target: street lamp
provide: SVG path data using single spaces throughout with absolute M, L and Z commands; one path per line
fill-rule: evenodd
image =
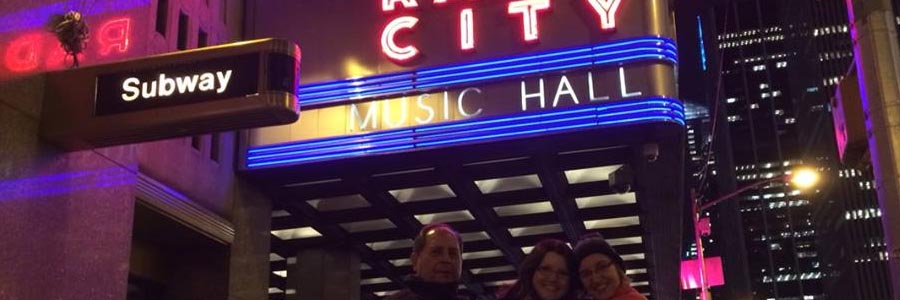
M 813 187 L 818 182 L 819 176 L 818 172 L 811 168 L 799 168 L 779 176 L 774 176 L 748 185 L 701 205 L 694 189 L 691 189 L 692 213 L 694 228 L 694 232 L 700 274 L 700 285 L 701 289 L 700 300 L 708 300 L 707 293 L 708 289 L 701 233 L 699 223 L 700 214 L 704 211 L 722 202 L 740 194 L 748 190 L 762 186 L 776 181 L 788 182 L 801 189 L 807 189 Z

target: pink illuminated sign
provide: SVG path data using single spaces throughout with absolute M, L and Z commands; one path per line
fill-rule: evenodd
M 4 70 L 14 73 L 26 73 L 43 70 L 51 70 L 63 68 L 66 62 L 70 62 L 55 36 L 47 32 L 38 32 L 30 31 L 14 37 L 5 45 L 0 42 L 0 56 L 2 60 L 0 71 Z M 104 57 L 116 54 L 123 54 L 128 52 L 131 39 L 131 18 L 125 17 L 117 17 L 104 20 L 98 28 L 93 30 L 85 52 L 79 55 L 79 60 L 83 61 L 85 57 Z
M 403 42 L 404 33 L 415 32 L 417 24 L 421 21 L 419 17 L 410 15 L 394 15 L 398 12 L 406 13 L 415 11 L 420 8 L 419 0 L 381 0 L 381 11 L 391 17 L 381 32 L 380 40 L 382 52 L 390 59 L 399 62 L 403 62 L 411 60 L 422 54 L 413 42 Z M 507 14 L 514 19 L 521 19 L 522 29 L 522 39 L 527 43 L 535 43 L 540 40 L 541 16 L 552 10 L 552 0 L 513 0 L 508 2 L 506 9 Z M 616 15 L 623 0 L 582 0 L 584 4 L 583 9 L 592 11 L 598 17 L 600 31 L 610 31 L 616 28 Z M 459 28 L 458 37 L 460 50 L 467 52 L 473 52 L 476 48 L 476 27 L 474 15 L 478 13 L 476 8 L 467 6 L 458 11 Z M 443 6 L 447 4 L 448 0 L 431 0 L 431 4 L 438 6 Z M 478 2 L 474 0 L 459 0 L 457 1 Z
M 681 262 L 681 290 L 696 289 L 700 287 L 700 267 L 699 260 L 694 259 L 692 260 L 685 260 Z M 720 286 L 725 284 L 721 258 L 719 257 L 706 257 L 704 260 L 707 286 Z

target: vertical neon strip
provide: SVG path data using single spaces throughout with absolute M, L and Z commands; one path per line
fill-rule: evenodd
M 395 19 L 386 26 L 382 34 L 381 39 L 382 50 L 389 58 L 400 61 L 406 61 L 416 56 L 420 51 L 414 46 L 410 45 L 403 47 L 398 46 L 395 40 L 395 36 L 397 32 L 403 29 L 410 29 L 415 26 L 419 19 L 411 16 L 403 16 Z
M 472 8 L 466 8 L 461 11 L 460 16 L 460 27 L 461 49 L 465 51 L 474 49 L 475 44 L 474 37 L 474 27 L 473 12 Z
M 707 58 L 705 48 L 705 44 L 704 40 L 702 22 L 700 16 L 697 16 L 698 29 L 699 43 L 701 63 L 702 69 L 703 71 L 707 71 Z
M 599 16 L 601 21 L 601 29 L 607 30 L 616 28 L 616 14 L 621 3 L 621 0 L 587 0 L 594 9 Z
M 524 36 L 524 40 L 528 42 L 537 41 L 539 37 L 539 32 L 537 22 L 537 12 L 540 11 L 550 9 L 550 0 L 521 0 L 516 1 L 510 2 L 508 8 L 508 14 L 522 14 L 523 20 Z

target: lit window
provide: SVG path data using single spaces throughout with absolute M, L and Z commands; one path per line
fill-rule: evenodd
M 757 109 L 759 108 L 759 104 L 758 103 L 754 103 L 750 105 L 750 108 L 753 109 Z
M 728 103 L 734 103 L 736 102 L 736 98 L 727 98 L 726 101 Z

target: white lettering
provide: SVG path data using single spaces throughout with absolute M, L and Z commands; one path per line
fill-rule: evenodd
M 621 91 L 621 94 L 623 98 L 634 97 L 643 95 L 642 94 L 642 92 L 633 92 L 631 93 L 627 92 L 626 81 L 624 71 L 624 67 L 620 67 L 619 70 L 619 75 Z
M 230 78 L 232 74 L 232 70 L 226 70 L 226 71 L 223 75 L 222 72 L 216 72 L 216 74 L 219 80 L 219 88 L 216 93 L 222 93 L 226 90 L 230 80 Z
M 444 93 L 443 91 L 443 104 L 444 120 L 449 120 L 449 108 L 448 110 L 449 104 L 449 94 L 446 90 Z
M 139 79 L 132 77 L 127 79 L 123 82 L 122 89 L 126 92 L 122 94 L 122 99 L 129 102 L 134 100 L 138 97 L 140 93 L 140 89 L 136 87 L 141 83 Z M 126 94 L 131 92 L 131 95 Z
M 460 16 L 460 33 L 461 43 L 460 45 L 462 50 L 471 50 L 475 47 L 473 23 L 473 10 L 470 8 L 466 8 L 461 11 Z
M 393 11 L 397 3 L 400 3 L 403 7 L 404 8 L 413 8 L 417 7 L 417 1 L 415 0 L 382 0 L 382 10 L 385 11 Z
M 408 100 L 406 96 L 398 100 L 389 101 L 385 101 L 383 107 L 384 121 L 388 128 L 394 128 L 402 126 L 406 122 L 408 111 Z M 399 121 L 395 122 L 391 122 L 391 114 L 392 110 L 390 106 L 390 102 L 400 102 L 401 108 L 399 113 L 400 117 Z
M 616 26 L 616 21 L 615 16 L 621 2 L 621 0 L 588 0 L 589 4 L 593 7 L 595 11 L 601 19 L 601 29 L 614 29 Z
M 463 101 L 466 94 L 470 92 L 476 92 L 480 94 L 482 93 L 481 89 L 475 88 L 467 88 L 462 91 L 458 97 L 458 101 L 457 103 L 459 113 L 464 117 L 468 118 L 469 117 L 474 117 L 479 115 L 484 111 L 479 107 L 476 112 L 472 114 L 467 113 L 464 108 Z
M 383 31 L 381 37 L 381 42 L 382 50 L 389 58 L 400 61 L 406 61 L 416 56 L 420 52 L 414 45 L 409 45 L 402 47 L 396 44 L 395 36 L 397 32 L 403 29 L 410 29 L 415 26 L 419 19 L 411 16 L 403 16 L 395 19 L 388 24 Z
M 377 115 L 378 109 L 378 102 L 372 102 L 369 106 L 367 111 L 366 116 L 360 124 L 357 120 L 361 118 L 357 104 L 351 104 L 350 108 L 351 112 L 350 121 L 349 125 L 352 131 L 355 125 L 359 130 L 366 130 L 371 121 L 371 129 L 377 129 L 378 119 Z
M 540 101 L 540 106 L 542 109 L 545 107 L 544 84 L 543 77 L 539 81 L 539 91 L 536 93 L 528 94 L 526 90 L 526 85 L 525 80 L 521 81 L 521 105 L 522 111 L 527 111 L 527 99 L 532 98 L 538 97 Z
M 557 107 L 559 100 L 561 95 L 569 95 L 572 99 L 575 104 L 579 104 L 579 100 L 567 78 L 564 74 L 560 80 L 553 102 L 552 107 Z
M 589 96 L 589 100 L 590 102 L 601 101 L 609 100 L 609 96 L 597 97 L 595 95 L 594 83 L 593 79 L 592 72 L 588 72 L 588 80 Z
M 540 11 L 547 10 L 551 7 L 550 0 L 520 0 L 516 1 L 510 2 L 508 6 L 508 14 L 521 14 L 523 18 L 523 32 L 525 41 L 537 41 L 539 37 L 539 32 L 537 23 L 537 12 Z
M 213 74 L 211 73 L 204 73 L 200 75 L 199 91 L 210 91 L 215 89 L 215 78 Z
M 216 91 L 216 93 L 222 93 L 227 90 L 233 71 L 231 70 L 227 70 L 221 71 L 174 77 L 170 77 L 165 73 L 160 73 L 153 81 L 143 82 L 138 78 L 134 77 L 130 77 L 123 81 L 122 88 L 123 91 L 122 96 L 123 101 L 135 101 L 139 96 L 144 99 L 148 99 L 156 97 L 167 97 L 179 94 L 192 93 L 199 90 L 199 92 L 207 92 Z
M 417 102 L 417 106 L 422 109 L 428 112 L 428 118 L 424 120 L 416 116 L 416 122 L 419 124 L 426 124 L 432 122 L 435 115 L 434 109 L 424 103 L 424 99 L 430 98 L 430 94 L 423 94 L 418 97 Z
M 169 96 L 173 94 L 175 90 L 175 79 L 167 78 L 164 73 L 161 73 L 158 80 L 159 82 L 159 90 L 160 88 L 159 95 L 160 97 L 164 97 Z
M 179 93 L 194 92 L 197 84 L 199 75 L 195 75 L 191 76 L 187 76 L 181 77 L 176 78 L 176 84 L 178 88 Z
M 157 83 L 156 81 L 153 81 L 149 83 L 150 88 L 149 92 L 147 89 L 148 85 L 148 83 L 142 83 L 142 97 L 146 99 L 156 97 L 156 93 Z

